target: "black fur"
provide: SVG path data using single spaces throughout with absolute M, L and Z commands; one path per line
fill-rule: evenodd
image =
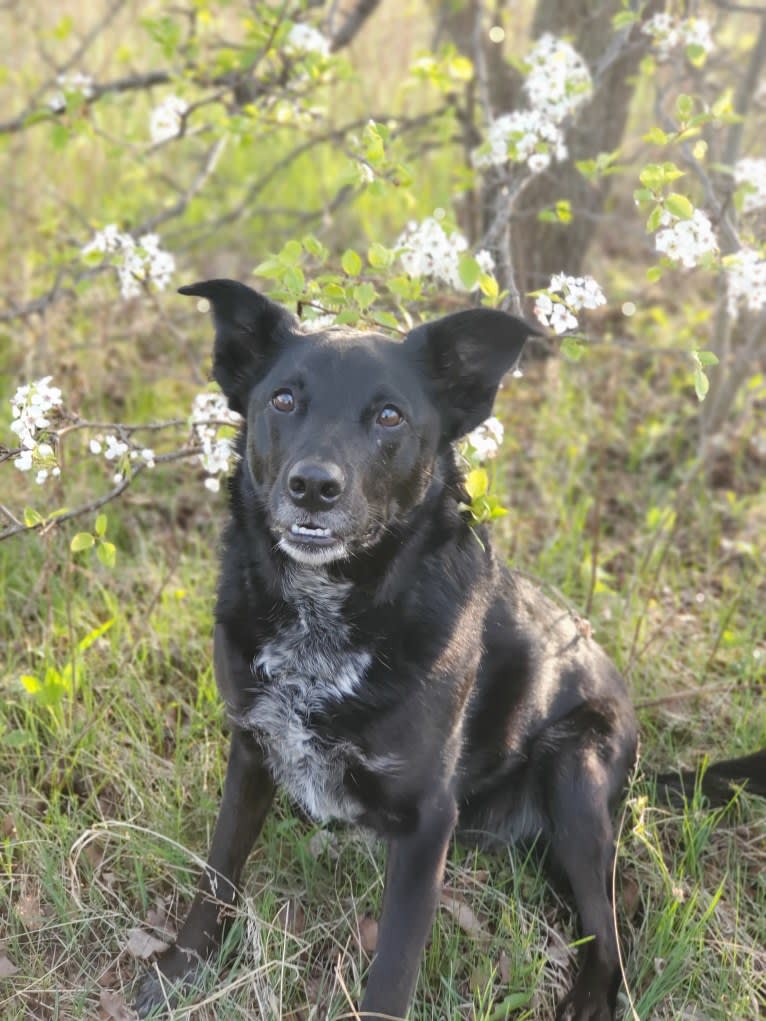
M 318 819 L 335 816 L 372 828 L 389 846 L 378 946 L 361 1006 L 362 1017 L 405 1016 L 437 904 L 447 848 L 453 832 L 480 843 L 543 838 L 553 863 L 569 881 L 588 943 L 579 974 L 558 1015 L 579 1021 L 608 1021 L 613 1017 L 620 975 L 609 894 L 613 846 L 611 815 L 636 754 L 636 723 L 623 678 L 571 614 L 550 603 L 528 580 L 498 564 L 486 534 L 478 541 L 459 506 L 464 493 L 452 443 L 488 416 L 502 375 L 515 363 L 533 326 L 498 311 L 468 310 L 415 329 L 403 343 L 341 330 L 306 336 L 286 311 L 233 281 L 210 281 L 181 289 L 211 301 L 216 327 L 214 374 L 233 408 L 245 415 L 224 540 L 215 629 L 215 675 L 232 724 L 231 750 L 222 803 L 205 874 L 177 944 L 159 960 L 159 972 L 145 979 L 136 1004 L 142 1017 L 164 1002 L 163 981 L 187 980 L 220 944 L 240 875 L 279 782 Z M 722 765 L 714 773 L 722 791 L 743 773 Z

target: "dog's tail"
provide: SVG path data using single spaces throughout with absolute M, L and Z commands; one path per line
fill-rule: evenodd
M 707 797 L 712 806 L 717 807 L 727 804 L 738 788 L 742 787 L 747 793 L 766 798 L 766 748 L 749 755 L 709 764 L 698 772 L 684 770 L 660 774 L 656 777 L 657 789 L 676 802 L 680 797 L 691 798 L 698 789 Z

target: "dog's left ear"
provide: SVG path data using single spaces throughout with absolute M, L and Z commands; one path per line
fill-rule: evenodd
M 517 363 L 528 335 L 542 335 L 543 331 L 533 324 L 498 310 L 474 309 L 456 313 L 418 327 L 407 336 L 404 343 L 431 382 L 444 419 L 446 436 L 451 441 L 469 432 L 490 415 L 498 387 L 504 374 Z
M 294 320 L 288 311 L 242 283 L 226 279 L 212 279 L 179 288 L 179 294 L 205 297 L 211 304 L 216 331 L 213 362 L 213 375 L 227 398 L 231 409 L 245 415 L 249 391 L 266 370 L 281 346 L 289 337 Z

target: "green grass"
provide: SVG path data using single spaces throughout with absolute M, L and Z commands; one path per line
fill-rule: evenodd
M 216 699 L 210 661 L 216 539 L 222 501 L 173 468 L 163 479 L 147 477 L 123 503 L 110 509 L 110 531 L 120 550 L 113 572 L 87 556 L 69 557 L 66 534 L 16 540 L 0 547 L 7 659 L 0 718 L 2 861 L 0 944 L 18 972 L 0 983 L 0 1014 L 10 1019 L 104 1017 L 145 966 L 127 950 L 131 930 L 165 917 L 174 927 L 187 909 L 215 815 L 225 757 L 221 707 Z M 600 571 L 589 616 L 598 637 L 629 674 L 635 698 L 652 701 L 643 712 L 643 762 L 647 769 L 748 751 L 766 743 L 760 690 L 763 674 L 763 576 L 751 554 L 721 555 L 719 538 L 743 544 L 761 495 L 747 465 L 734 468 L 733 487 L 724 493 L 693 481 L 680 498 L 677 473 L 641 449 L 642 435 L 616 431 L 600 410 L 612 397 L 598 366 L 556 368 L 535 364 L 500 402 L 510 441 L 502 470 L 512 513 L 497 529 L 497 541 L 517 563 L 581 608 L 590 593 L 594 543 Z M 713 814 L 694 802 L 683 812 L 659 806 L 640 773 L 628 793 L 619 843 L 618 906 L 628 992 L 640 1018 L 755 1018 L 763 988 L 766 903 L 763 806 L 743 797 L 730 812 Z M 359 942 L 359 920 L 380 910 L 382 854 L 366 837 L 337 828 L 333 852 L 311 852 L 315 828 L 279 802 L 248 868 L 237 951 L 219 978 L 210 975 L 194 1017 L 302 1017 L 318 1001 L 336 1018 L 350 1011 L 343 987 L 357 997 L 368 962 Z M 465 917 L 441 908 L 424 961 L 413 1018 L 548 1018 L 571 977 L 577 933 L 569 906 L 547 883 L 537 863 L 514 851 L 493 858 L 456 849 L 446 880 Z M 115 624 L 77 659 L 77 689 L 57 717 L 21 689 L 19 676 L 66 665 L 78 640 L 112 616 Z M 662 527 L 651 508 L 677 508 L 673 528 Z M 638 418 L 641 403 L 622 396 L 625 422 Z

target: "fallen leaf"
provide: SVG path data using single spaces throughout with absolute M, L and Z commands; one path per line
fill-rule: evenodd
M 0 948 L 0 979 L 6 979 L 11 977 L 18 972 L 18 967 L 9 959 L 7 952 L 4 948 Z
M 279 911 L 277 917 L 277 922 L 286 931 L 298 937 L 302 936 L 305 930 L 305 922 L 306 920 L 305 911 L 297 900 L 291 899 L 284 904 Z
M 159 954 L 168 948 L 169 944 L 164 942 L 142 929 L 135 928 L 130 930 L 128 939 L 126 945 L 126 949 L 131 956 L 142 960 L 146 960 L 155 954 Z
M 338 859 L 340 853 L 338 849 L 338 838 L 336 834 L 326 829 L 318 829 L 311 837 L 308 842 L 308 849 L 309 853 L 313 859 L 317 860 L 325 854 L 333 861 Z
M 41 927 L 43 922 L 43 915 L 38 894 L 26 893 L 20 896 L 16 902 L 15 907 L 16 914 L 19 919 L 27 929 L 37 929 Z
M 510 959 L 508 955 L 505 951 L 502 951 L 499 958 L 498 971 L 503 984 L 507 985 L 510 978 Z
M 103 1017 L 112 1021 L 135 1021 L 136 1016 L 134 1011 L 127 1004 L 122 994 L 108 990 L 103 990 L 100 995 L 100 1005 L 103 1013 Z
M 453 916 L 462 930 L 477 940 L 489 940 L 489 935 L 485 930 L 478 918 L 466 901 L 461 898 L 453 891 L 445 887 L 440 895 L 440 903 Z
M 159 931 L 170 940 L 175 940 L 177 933 L 175 927 L 168 916 L 168 900 L 157 900 L 154 907 L 150 908 L 147 912 L 145 919 L 145 924 L 150 928 Z
M 623 874 L 620 883 L 621 916 L 630 920 L 634 918 L 639 908 L 641 901 L 639 885 L 634 877 L 629 875 Z
M 378 923 L 376 919 L 369 915 L 365 915 L 357 919 L 357 927 L 360 945 L 363 951 L 370 957 L 376 950 L 378 941 Z

